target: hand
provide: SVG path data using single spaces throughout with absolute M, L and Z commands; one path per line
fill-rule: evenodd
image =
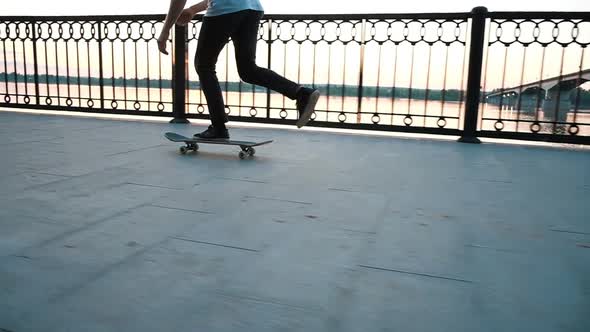
M 188 24 L 191 21 L 195 14 L 189 9 L 187 8 L 182 11 L 179 17 L 175 23 L 181 26 L 184 26 Z
M 167 55 L 168 55 L 167 47 L 167 43 L 169 36 L 169 32 L 167 31 L 162 31 L 157 41 L 159 51 L 164 54 Z

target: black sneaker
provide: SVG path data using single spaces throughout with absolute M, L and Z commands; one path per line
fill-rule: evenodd
M 300 128 L 309 122 L 314 110 L 320 96 L 320 92 L 316 89 L 312 89 L 303 87 L 298 91 L 296 103 L 299 114 L 299 118 L 296 123 L 297 127 Z
M 210 125 L 207 130 L 203 131 L 205 132 L 199 133 L 194 135 L 195 138 L 210 139 L 229 139 L 229 133 L 227 129 L 225 128 L 216 128 L 211 125 Z

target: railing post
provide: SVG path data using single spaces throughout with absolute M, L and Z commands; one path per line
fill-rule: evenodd
M 188 55 L 187 43 L 188 35 L 188 31 L 186 26 L 175 25 L 174 36 L 174 41 L 172 46 L 173 58 L 172 90 L 173 94 L 173 118 L 169 123 L 189 123 L 186 117 L 186 87 L 187 83 L 186 78 L 186 71 Z
M 105 34 L 107 33 L 106 28 L 106 24 L 105 26 L 101 20 L 96 22 L 98 33 L 98 47 L 99 69 L 99 86 L 100 90 L 99 94 L 100 102 L 100 110 L 104 110 L 105 105 L 104 94 L 104 77 L 103 50 L 103 46 L 104 38 L 103 33 Z M 89 78 L 90 80 L 93 78 Z M 114 72 L 113 75 L 114 77 Z
M 357 124 L 361 123 L 362 104 L 364 85 L 364 63 L 366 38 L 365 33 L 366 35 L 366 19 L 361 19 L 361 37 L 360 48 L 359 71 L 359 76 L 357 96 Z
M 271 60 L 272 62 L 272 26 L 273 22 L 271 18 L 267 20 L 268 24 L 268 29 L 267 50 L 267 67 L 270 71 L 272 66 Z M 266 104 L 267 114 L 266 118 L 270 120 L 271 106 L 271 91 L 267 87 Z
M 31 21 L 32 39 L 33 46 L 34 68 L 34 75 L 35 97 L 35 104 L 40 105 L 39 81 L 38 62 L 37 46 L 38 36 L 37 25 L 35 21 Z M 26 77 L 25 79 L 27 82 L 28 80 Z
M 481 79 L 485 36 L 486 15 L 488 11 L 486 7 L 475 7 L 472 11 L 472 21 L 470 47 L 469 64 L 466 95 L 465 108 L 465 114 L 463 134 L 459 141 L 465 143 L 478 143 L 482 142 L 476 136 L 478 116 L 478 111 L 480 100 Z

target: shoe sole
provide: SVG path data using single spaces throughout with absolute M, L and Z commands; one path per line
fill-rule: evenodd
M 193 136 L 193 138 L 205 140 L 228 140 L 231 138 L 227 137 L 223 137 L 211 138 L 205 138 L 197 136 Z
M 320 92 L 316 89 L 310 96 L 308 103 L 305 108 L 304 111 L 296 123 L 297 127 L 300 128 L 307 124 L 310 120 L 320 96 Z

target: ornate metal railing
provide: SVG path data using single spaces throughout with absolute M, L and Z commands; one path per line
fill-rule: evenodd
M 320 89 L 322 95 L 310 125 L 318 126 L 425 133 L 462 136 L 462 141 L 476 142 L 478 136 L 578 143 L 590 143 L 590 129 L 590 94 L 584 88 L 586 71 L 590 66 L 585 50 L 590 41 L 590 13 L 489 13 L 483 8 L 476 8 L 470 13 L 356 15 L 266 15 L 261 23 L 257 51 L 257 64 L 271 69 L 292 80 Z M 171 42 L 172 55 L 166 57 L 157 51 L 156 40 L 165 16 L 159 15 L 128 16 L 0 17 L 0 106 L 7 107 L 174 117 L 178 123 L 190 118 L 208 118 L 208 110 L 192 62 L 203 17 L 198 16 L 186 27 L 175 27 Z M 275 92 L 241 82 L 233 57 L 233 46 L 230 42 L 220 56 L 217 68 L 230 120 L 293 124 L 297 115 L 294 102 Z M 557 83 L 553 89 L 545 82 L 551 78 Z M 565 103 L 565 93 L 572 103 Z
M 371 129 L 421 132 L 460 135 L 464 96 L 466 39 L 468 34 L 468 13 L 452 14 L 374 15 L 270 15 L 261 23 L 258 44 L 258 65 L 267 67 L 293 80 L 319 89 L 323 94 L 315 111 L 313 125 Z M 222 52 L 217 70 L 225 92 L 226 112 L 234 120 L 279 123 L 293 123 L 297 115 L 294 102 L 279 94 L 241 82 L 233 58 L 233 48 L 231 44 Z M 186 97 L 189 117 L 206 116 L 208 107 L 197 85 L 198 78 L 194 70 L 188 70 L 189 85 Z M 180 33 L 186 33 L 188 44 L 188 54 L 194 54 L 201 23 L 196 20 Z M 442 68 L 435 73 L 422 69 L 434 64 Z M 432 54 L 442 54 L 440 58 Z M 462 75 L 449 75 L 454 72 Z
M 125 16 L 77 17 L 52 17 L 0 18 L 0 37 L 2 50 L 0 66 L 1 84 L 0 94 L 4 97 L 2 106 L 95 112 L 136 114 L 169 113 L 172 109 L 172 100 L 170 95 L 171 69 L 171 59 L 163 57 L 153 49 L 163 16 Z
M 544 140 L 575 141 L 579 138 L 590 136 L 590 88 L 583 89 L 584 83 L 590 79 L 590 60 L 585 53 L 590 41 L 590 15 L 586 13 L 513 13 L 497 12 L 488 14 L 484 69 L 483 91 L 489 91 L 481 101 L 478 136 Z

